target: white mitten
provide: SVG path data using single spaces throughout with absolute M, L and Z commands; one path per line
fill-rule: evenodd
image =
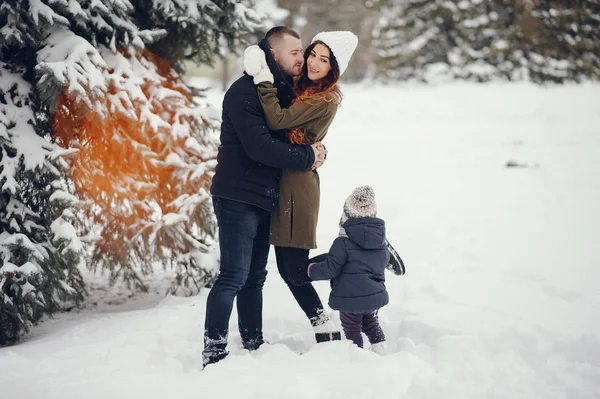
M 272 84 L 274 83 L 274 77 L 269 68 L 266 64 L 258 74 L 254 76 L 254 82 L 256 86 L 262 82 L 268 82 Z
M 262 67 L 262 60 L 265 59 L 265 55 L 263 51 L 259 46 L 255 45 L 251 45 L 244 50 L 243 63 L 244 69 L 249 75 L 253 76 L 257 75 L 260 71 Z
M 244 56 L 243 63 L 245 71 L 254 78 L 254 83 L 257 85 L 262 82 L 267 82 L 274 83 L 274 78 L 268 66 L 265 54 L 261 48 L 255 44 L 247 48 L 244 52 Z

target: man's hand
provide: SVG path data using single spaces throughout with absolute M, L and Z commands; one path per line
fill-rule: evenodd
M 311 147 L 312 148 L 315 155 L 315 161 L 311 169 L 311 171 L 313 171 L 319 167 L 325 162 L 326 156 L 328 152 L 320 141 L 316 143 L 312 144 Z

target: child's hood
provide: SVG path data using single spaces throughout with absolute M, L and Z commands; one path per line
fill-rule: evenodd
M 378 218 L 353 218 L 348 220 L 344 223 L 343 227 L 348 238 L 364 249 L 376 249 L 384 246 L 385 240 L 385 224 L 383 220 Z

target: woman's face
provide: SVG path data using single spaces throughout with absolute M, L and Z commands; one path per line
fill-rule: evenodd
M 328 74 L 331 69 L 330 58 L 330 52 L 328 47 L 320 43 L 319 43 L 314 46 L 307 60 L 307 65 L 308 77 L 311 81 L 315 81 L 319 80 L 323 78 Z

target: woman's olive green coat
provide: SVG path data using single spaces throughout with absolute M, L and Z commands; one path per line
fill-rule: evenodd
M 316 248 L 316 231 L 320 201 L 320 183 L 318 173 L 314 171 L 303 171 L 283 170 L 281 175 L 279 208 L 271 214 L 270 243 L 275 246 L 311 249 Z M 306 128 L 306 144 L 312 144 L 324 139 L 337 111 L 338 105 L 332 101 L 323 101 L 317 105 L 312 105 L 305 103 L 297 103 L 286 109 L 282 109 L 277 98 L 277 90 L 271 83 L 261 83 L 258 87 L 259 96 L 269 128 L 273 130 L 300 128 Z

